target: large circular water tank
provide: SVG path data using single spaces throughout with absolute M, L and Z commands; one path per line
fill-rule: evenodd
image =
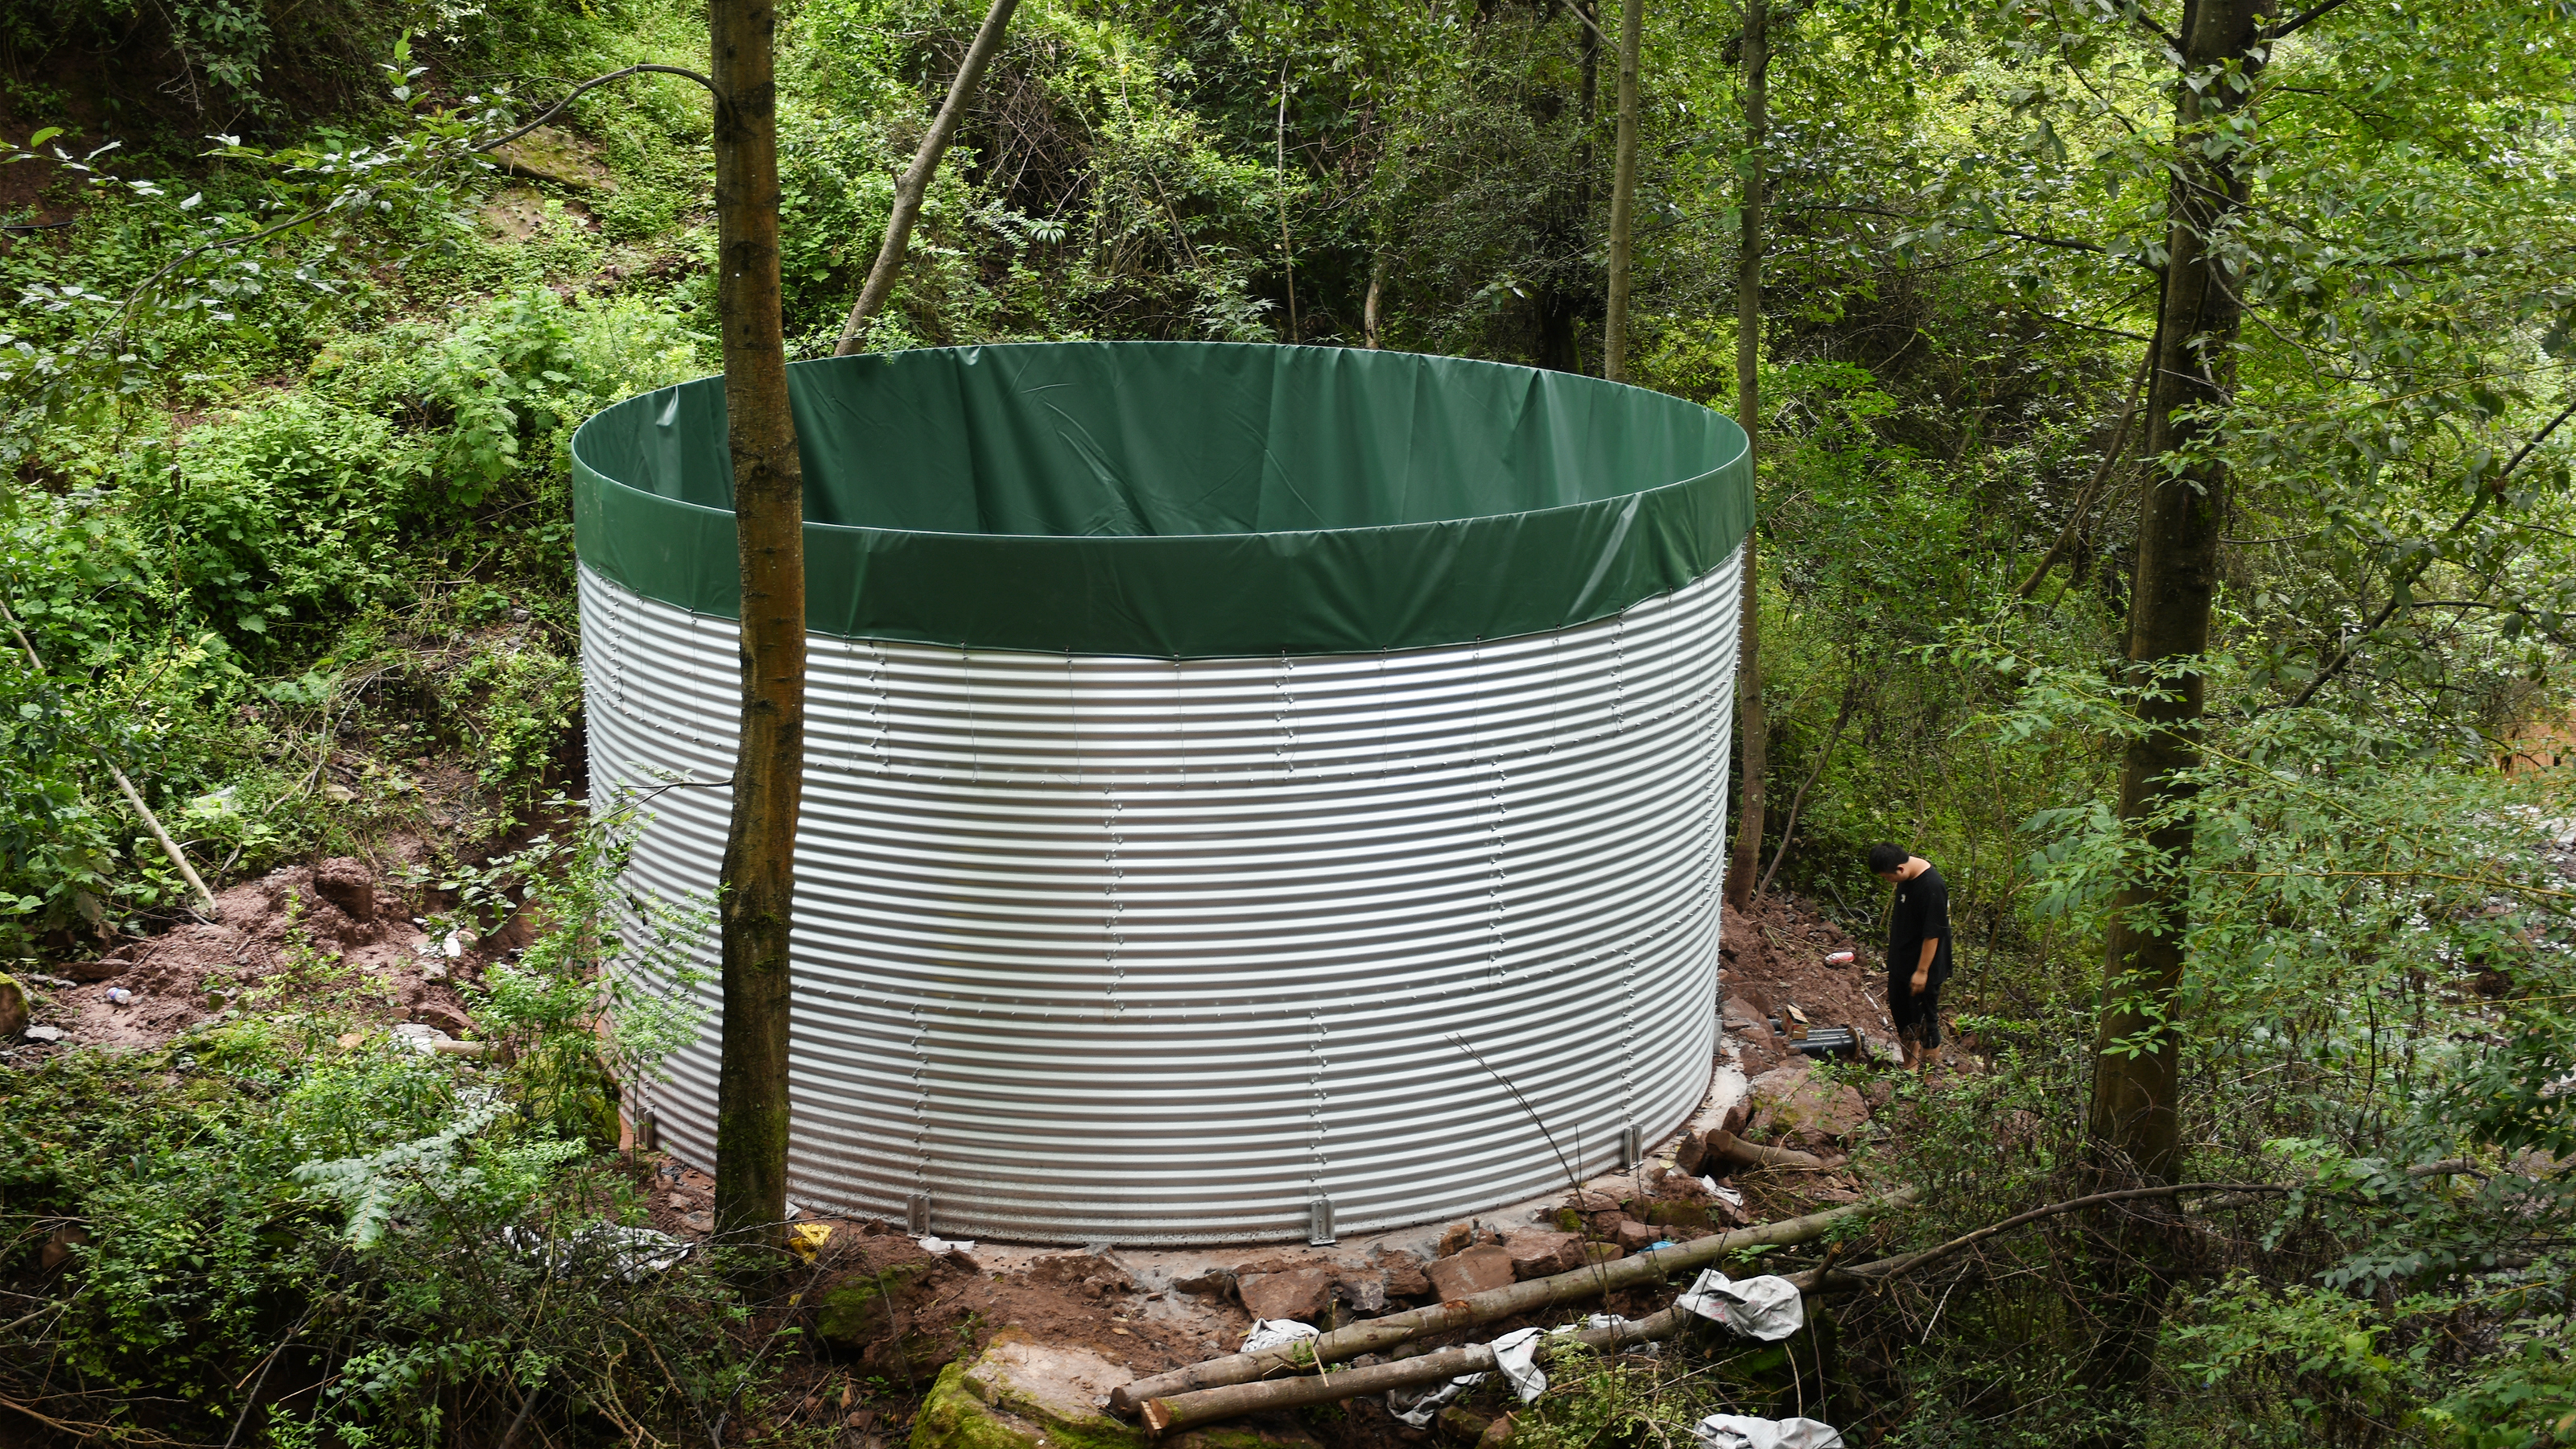
M 1681 400 L 1563 373 L 1386 352 L 1200 344 L 1077 343 L 924 350 L 791 368 L 808 512 L 810 715 L 793 952 L 791 1196 L 968 1238 L 1142 1244 L 1278 1240 L 1436 1221 L 1531 1196 L 1614 1164 L 1630 1131 L 1651 1143 L 1696 1107 L 1711 1064 L 1739 547 L 1752 515 L 1745 437 L 1731 422 Z M 573 444 L 593 800 L 675 779 L 723 782 L 735 757 L 737 568 L 720 385 L 711 378 L 632 399 L 588 421 Z M 676 902 L 708 898 L 727 829 L 724 788 L 663 790 L 631 855 L 630 883 Z M 667 1143 L 684 1161 L 712 1164 L 718 1004 L 709 928 L 704 1033 L 652 1091 Z

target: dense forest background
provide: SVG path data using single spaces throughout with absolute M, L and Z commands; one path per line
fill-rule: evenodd
M 2576 8 L 2553 0 L 2345 0 L 2267 11 L 2260 56 L 2211 73 L 2181 63 L 2192 3 L 1774 0 L 1765 144 L 1745 145 L 1740 8 L 1714 0 L 1646 4 L 1630 381 L 1733 412 L 1743 177 L 1766 178 L 1759 485 L 1769 817 L 1761 861 L 1866 938 L 1883 894 L 1859 862 L 1871 840 L 1910 842 L 1953 882 L 1963 964 L 1950 997 L 1989 1071 L 1925 1089 L 1879 1167 L 1928 1191 L 1903 1233 L 1926 1243 L 2081 1189 L 2107 931 L 2143 848 L 2113 807 L 2139 700 L 2176 683 L 2124 668 L 2142 489 L 2196 467 L 2226 478 L 2194 817 L 2179 1023 L 2187 1177 L 2268 1186 L 2136 1225 L 2067 1226 L 1849 1310 L 1838 1331 L 1887 1443 L 2537 1444 L 2576 1441 L 2576 1364 L 2566 1354 L 2571 1118 L 2569 711 L 2576 321 Z M 562 970 L 512 1000 L 533 1041 L 579 1020 L 608 864 L 552 838 L 581 774 L 567 439 L 602 404 L 716 368 L 707 101 L 688 79 L 649 72 L 584 92 L 546 127 L 478 152 L 588 77 L 640 64 L 704 66 L 704 16 L 664 0 L 0 0 L 0 464 L 0 589 L 18 628 L 0 685 L 0 952 L 32 972 L 184 919 L 188 892 L 108 778 L 121 765 L 216 885 L 405 832 L 458 912 L 553 902 Z M 1616 16 L 1558 0 L 1429 0 L 1387 5 L 1026 0 L 934 186 L 873 348 L 1071 338 L 1198 338 L 1416 350 L 1601 372 Z M 358 1160 L 452 1119 L 465 1089 L 418 1066 L 326 1069 L 246 1028 L 196 1070 L 55 1064 L 0 1091 L 0 1189 L 30 1263 L 55 1217 L 125 1218 L 92 1242 L 87 1293 L 0 1330 L 103 1422 L 224 1426 L 268 1342 L 266 1296 L 347 1278 L 383 1370 L 302 1432 L 355 1444 L 434 1435 L 441 1393 L 544 1348 L 542 1330 L 396 1301 L 402 1268 L 209 1226 L 316 1208 L 288 1170 L 319 1150 Z M 939 0 L 805 0 L 786 9 L 780 59 L 787 333 L 798 356 L 828 355 L 882 233 L 894 186 L 982 12 Z M 2245 324 L 2201 356 L 2217 388 L 2179 452 L 2150 452 L 2140 412 L 2175 201 L 2220 156 L 2242 192 L 2209 237 Z M 593 1206 L 577 1112 L 547 1107 L 457 1194 L 451 1253 L 535 1199 Z M 1603 1378 L 1539 1429 L 1571 1445 L 1680 1422 L 1691 1380 Z M 2178 124 L 2179 94 L 2234 96 L 2210 124 Z M 238 1282 L 174 1288 L 211 1253 Z M 115 1131 L 44 1129 L 81 1113 L 115 1115 Z

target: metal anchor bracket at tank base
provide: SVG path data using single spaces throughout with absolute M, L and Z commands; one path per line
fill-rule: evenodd
M 931 1200 L 928 1194 L 912 1194 L 906 1198 L 906 1229 L 909 1234 L 916 1237 L 929 1235 L 930 1229 Z
M 1622 1167 L 1632 1169 L 1642 1164 L 1645 1155 L 1642 1128 L 1635 1124 L 1628 1124 L 1622 1127 L 1620 1135 L 1620 1163 Z
M 1336 1244 L 1333 1203 L 1329 1198 L 1316 1198 L 1309 1202 L 1309 1245 L 1314 1246 L 1327 1246 Z

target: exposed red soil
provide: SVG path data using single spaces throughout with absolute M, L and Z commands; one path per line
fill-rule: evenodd
M 1749 911 L 1724 914 L 1721 953 L 1724 994 L 1748 1006 L 1756 1018 L 1780 1017 L 1793 1004 L 1816 1026 L 1850 1026 L 1881 1042 L 1892 1042 L 1895 1032 L 1885 1004 L 1884 948 L 1856 941 L 1844 928 L 1798 897 L 1782 893 L 1760 897 Z M 1787 1047 L 1759 1031 L 1735 1036 L 1747 1075 L 1756 1075 L 1783 1060 Z M 1855 961 L 1838 967 L 1825 964 L 1828 954 L 1854 951 Z
M 163 934 L 122 943 L 98 958 L 62 966 L 65 977 L 39 977 L 34 1022 L 63 1031 L 59 1043 L 30 1042 L 18 1048 L 18 1061 L 80 1047 L 140 1050 L 159 1049 L 188 1028 L 258 1004 L 264 994 L 332 995 L 358 1020 L 421 1022 L 456 1037 L 471 1025 L 457 983 L 472 978 L 482 957 L 473 951 L 452 960 L 407 913 L 407 900 L 359 859 L 343 857 L 280 869 L 218 895 L 219 920 L 184 924 Z

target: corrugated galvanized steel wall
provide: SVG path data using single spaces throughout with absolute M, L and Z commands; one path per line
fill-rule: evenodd
M 1562 1186 L 1560 1152 L 1586 1173 L 1613 1165 L 1627 1124 L 1654 1140 L 1695 1108 L 1710 1069 L 1739 553 L 1715 574 L 1610 619 L 1549 634 L 1381 655 L 1168 661 L 976 651 L 812 636 L 807 787 L 798 868 L 791 1183 L 798 1203 L 902 1220 L 910 1198 L 927 1195 L 933 1231 L 1020 1240 L 1195 1243 L 1304 1237 L 1313 1199 L 1329 1199 L 1341 1233 L 1456 1217 Z M 722 781 L 731 772 L 737 704 L 735 625 L 640 597 L 583 569 L 581 583 L 594 801 L 669 777 Z M 714 881 L 730 804 L 724 789 L 675 789 L 656 796 L 631 879 L 668 898 L 702 897 Z M 716 989 L 707 984 L 708 1031 L 654 1094 L 668 1144 L 685 1161 L 712 1161 Z

